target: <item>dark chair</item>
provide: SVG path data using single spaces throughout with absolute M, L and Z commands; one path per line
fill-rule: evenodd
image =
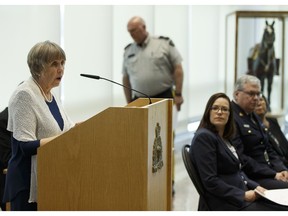
M 6 203 L 2 203 L 3 193 L 4 193 L 5 181 L 6 176 L 7 172 L 7 168 L 5 169 L 3 169 L 2 164 L 1 162 L 1 166 L 0 170 L 2 171 L 0 174 L 0 188 L 1 186 L 0 191 L 0 207 L 2 211 L 6 211 L 7 210 L 7 206 Z
M 189 151 L 190 145 L 187 144 L 182 147 L 182 158 L 187 171 L 190 177 L 190 178 L 194 185 L 199 195 L 199 200 L 198 211 L 209 211 L 210 209 L 210 208 L 206 200 L 205 201 L 205 196 L 206 192 L 200 178 L 197 170 L 194 165 L 190 159 L 189 155 Z

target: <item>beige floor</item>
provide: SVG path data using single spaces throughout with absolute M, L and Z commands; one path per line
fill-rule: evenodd
M 181 149 L 182 147 L 185 143 L 190 144 L 192 139 L 189 135 L 184 137 L 184 138 L 180 140 L 176 138 L 175 143 L 175 151 L 174 149 L 175 155 L 175 188 L 175 195 L 173 201 L 173 210 L 176 211 L 197 211 L 198 203 L 199 196 L 184 166 L 183 159 L 182 161 Z

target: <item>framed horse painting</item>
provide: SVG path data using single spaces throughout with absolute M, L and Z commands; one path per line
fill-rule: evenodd
M 237 11 L 226 16 L 226 72 L 226 86 L 225 86 L 227 93 L 233 91 L 232 83 L 234 83 L 238 77 L 244 74 L 249 74 L 258 77 L 261 83 L 261 91 L 269 101 L 272 113 L 279 114 L 286 108 L 288 107 L 288 99 L 285 100 L 284 94 L 285 82 L 287 83 L 288 79 L 284 76 L 285 74 L 286 65 L 288 61 L 285 62 L 285 53 L 287 49 L 285 42 L 285 27 L 288 23 L 288 11 Z M 235 34 L 228 34 L 231 30 L 231 28 L 235 30 Z

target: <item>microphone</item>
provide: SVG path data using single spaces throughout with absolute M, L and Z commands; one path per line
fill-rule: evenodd
M 95 75 L 85 74 L 81 74 L 79 75 L 85 77 L 99 80 L 102 79 L 118 85 L 119 85 L 132 91 L 134 91 L 143 95 L 149 99 L 149 104 L 153 104 L 152 103 L 150 96 L 144 93 L 131 88 L 127 86 L 121 84 L 112 80 L 105 78 Z

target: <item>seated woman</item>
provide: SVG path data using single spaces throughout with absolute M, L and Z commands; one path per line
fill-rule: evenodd
M 276 151 L 280 158 L 282 160 L 286 167 L 288 167 L 288 142 L 280 127 L 280 126 L 276 118 L 270 117 L 267 116 L 267 112 L 269 105 L 264 95 L 260 99 L 258 104 L 255 110 L 255 112 L 261 119 L 263 123 L 263 126 L 268 135 L 270 144 L 272 145 L 274 150 Z
M 241 155 L 238 154 L 230 141 L 234 133 L 235 129 L 232 110 L 230 113 L 231 105 L 229 97 L 223 93 L 218 93 L 211 96 L 207 103 L 202 119 L 193 139 L 189 153 L 190 159 L 195 165 L 199 173 L 200 178 L 207 193 L 205 199 L 209 204 L 210 210 L 229 211 L 233 210 L 252 211 L 256 211 L 283 210 L 287 211 L 288 207 L 278 205 L 258 196 L 254 190 L 256 189 L 262 192 L 266 190 L 257 183 L 248 178 L 247 173 L 251 172 L 251 165 L 243 163 L 241 159 Z M 206 210 L 201 208 L 201 199 L 199 199 L 199 210 Z M 246 170 L 250 171 L 245 173 Z

